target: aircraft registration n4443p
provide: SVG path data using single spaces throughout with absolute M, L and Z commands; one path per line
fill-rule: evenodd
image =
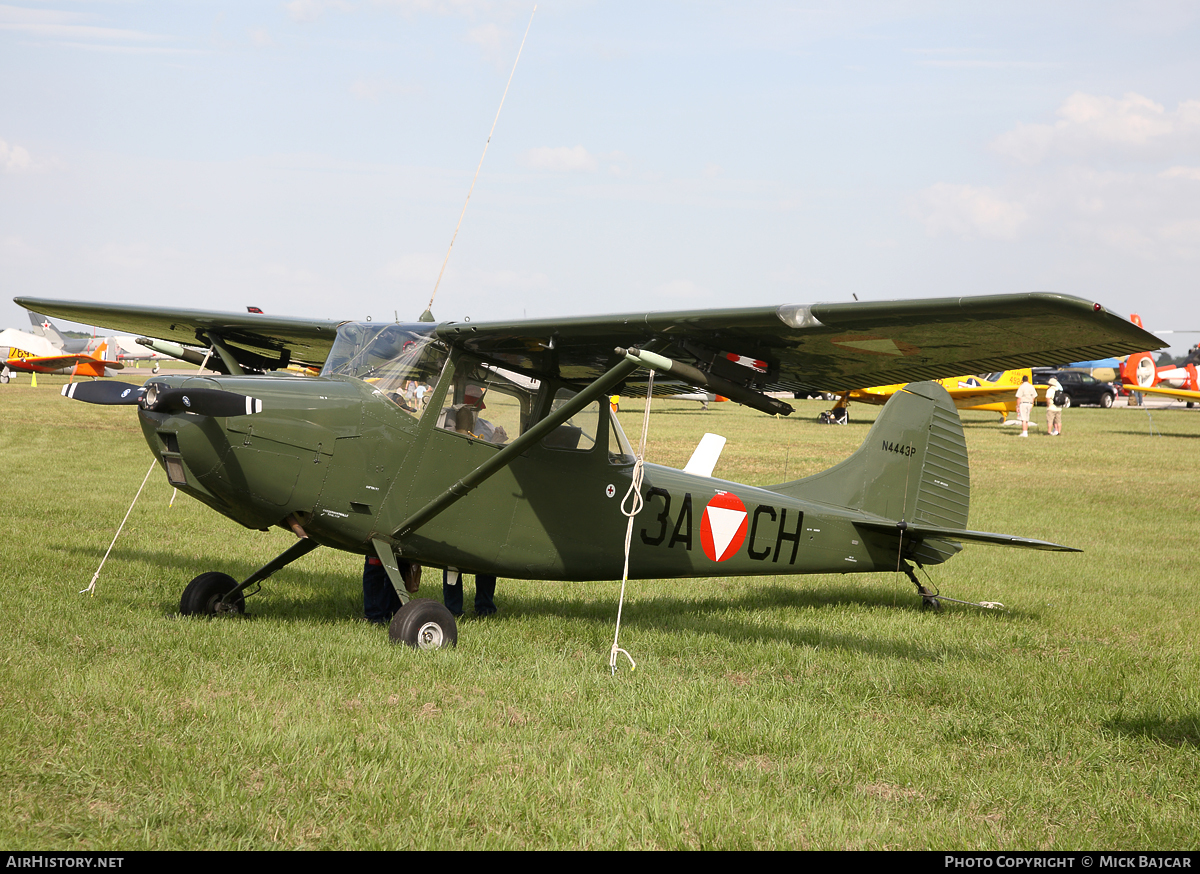
M 834 392 L 901 382 L 856 454 L 823 473 L 763 488 L 713 478 L 711 460 L 678 470 L 645 463 L 629 556 L 630 579 L 904 571 L 928 603 L 935 597 L 919 585 L 911 566 L 938 565 L 972 542 L 1068 551 L 1048 541 L 967 529 L 970 485 L 966 447 L 957 410 L 938 378 L 1123 354 L 1164 345 L 1156 337 L 1090 301 L 1052 293 L 978 297 L 753 307 L 482 323 L 345 322 L 22 298 L 15 302 L 35 311 L 171 342 L 209 347 L 217 377 L 154 377 L 140 388 L 114 382 L 70 385 L 64 394 L 89 403 L 136 405 L 143 435 L 171 484 L 229 518 L 254 530 L 279 526 L 297 537 L 288 549 L 239 582 L 222 573 L 201 573 L 183 590 L 182 613 L 242 612 L 247 589 L 319 546 L 379 556 L 404 604 L 391 625 L 392 640 L 423 647 L 450 645 L 458 637 L 453 617 L 439 601 L 409 598 L 399 565 L 407 563 L 522 579 L 621 580 L 626 519 L 620 506 L 636 470 L 634 454 L 607 402 L 608 394 L 645 395 L 653 369 L 677 392 L 681 383 L 775 415 L 793 410 L 768 392 Z M 316 378 L 289 373 L 294 364 L 322 368 Z

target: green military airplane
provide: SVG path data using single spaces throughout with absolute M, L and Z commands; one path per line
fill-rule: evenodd
M 911 383 L 888 403 L 856 454 L 821 474 L 761 489 L 691 472 L 647 464 L 629 560 L 630 578 L 905 571 L 927 603 L 937 605 L 911 568 L 944 562 L 968 541 L 1074 552 L 1046 541 L 968 530 L 969 473 L 963 432 L 953 401 L 932 379 L 1123 354 L 1163 346 L 1156 337 L 1094 303 L 1073 297 L 1040 293 L 981 297 L 777 306 L 495 323 L 341 322 L 18 298 L 16 303 L 42 313 L 168 341 L 209 346 L 220 377 L 154 377 L 140 388 L 113 382 L 75 383 L 63 394 L 93 404 L 136 404 L 144 436 L 171 484 L 245 527 L 294 531 L 296 543 L 240 583 L 223 573 L 201 573 L 182 592 L 182 614 L 243 612 L 246 590 L 319 545 L 380 558 L 404 604 L 391 624 L 391 639 L 424 648 L 452 645 L 458 636 L 453 616 L 440 602 L 409 598 L 403 578 L 406 563 L 524 579 L 609 580 L 622 578 L 626 519 L 620 507 L 635 471 L 635 454 L 605 400 L 608 394 L 645 395 L 651 370 L 670 372 L 666 392 L 696 387 L 772 414 L 793 409 L 766 392 L 836 392 L 889 383 Z M 287 372 L 293 363 L 322 368 L 317 378 Z

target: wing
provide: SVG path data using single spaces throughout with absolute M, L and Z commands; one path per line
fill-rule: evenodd
M 315 320 L 244 313 L 226 313 L 187 309 L 159 308 L 18 297 L 15 302 L 28 309 L 47 315 L 136 335 L 146 336 L 182 344 L 210 346 L 210 336 L 217 336 L 244 366 L 265 369 L 296 363 L 320 367 L 327 356 L 340 321 Z
M 1160 339 L 1090 301 L 1049 292 L 978 297 L 820 304 L 534 320 L 511 323 L 444 323 L 436 331 L 443 340 L 510 368 L 534 373 L 554 372 L 568 380 L 586 381 L 595 378 L 615 360 L 614 348 L 636 346 L 655 341 L 664 345 L 658 351 L 710 372 L 769 391 L 832 392 L 1103 357 L 1164 346 Z
M 779 306 L 478 323 L 442 323 L 435 331 L 442 340 L 500 365 L 536 376 L 550 374 L 581 383 L 597 378 L 616 359 L 615 348 L 657 343 L 661 352 L 714 374 L 765 391 L 837 391 L 1101 357 L 1164 347 L 1162 340 L 1087 300 L 1048 292 L 980 297 Z M 239 360 L 262 369 L 294 363 L 320 365 L 329 353 L 339 322 L 245 314 L 15 298 L 17 303 L 40 313 L 177 342 L 208 345 L 213 336 L 232 349 Z M 638 393 L 633 378 L 625 385 L 629 393 Z
M 1200 391 L 1195 391 L 1183 389 L 1165 388 L 1156 387 L 1151 388 L 1125 384 L 1121 386 L 1125 391 L 1160 395 L 1188 401 L 1195 401 L 1200 400 Z
M 969 409 L 977 405 L 999 403 L 1015 403 L 1015 388 L 995 386 L 981 386 L 966 388 L 946 388 L 957 409 Z M 902 384 L 860 390 L 850 391 L 850 401 L 883 406 L 898 391 L 904 387 Z

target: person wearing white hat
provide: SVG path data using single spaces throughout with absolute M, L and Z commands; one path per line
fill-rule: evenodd
M 1047 410 L 1047 434 L 1058 437 L 1061 433 L 1062 413 L 1063 406 L 1056 402 L 1062 393 L 1062 387 L 1058 380 L 1052 377 L 1049 382 L 1045 395 Z

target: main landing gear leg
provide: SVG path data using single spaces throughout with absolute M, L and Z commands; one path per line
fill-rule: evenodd
M 941 605 L 935 593 L 929 591 L 919 582 L 911 565 L 905 562 L 902 568 L 904 572 L 917 588 L 918 593 L 922 599 L 922 608 L 937 611 L 941 611 Z
M 181 598 L 180 613 L 184 615 L 213 615 L 231 613 L 244 613 L 244 590 L 267 578 L 280 569 L 315 549 L 318 545 L 315 541 L 306 538 L 299 540 L 278 557 L 262 567 L 239 585 L 226 574 L 211 572 L 202 574 L 192 580 L 185 589 Z

